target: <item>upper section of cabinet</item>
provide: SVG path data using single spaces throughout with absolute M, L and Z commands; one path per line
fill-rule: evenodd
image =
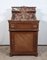
M 36 20 L 36 7 L 28 7 L 24 6 L 22 7 L 12 7 L 12 15 L 11 20 L 20 21 L 29 21 Z

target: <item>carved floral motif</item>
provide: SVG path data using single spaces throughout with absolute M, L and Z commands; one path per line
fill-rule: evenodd
M 27 20 L 32 20 L 36 19 L 35 12 L 35 7 L 14 7 L 16 8 L 12 8 L 12 19 L 17 21 L 21 20 L 19 21 L 27 21 L 25 20 L 29 21 Z

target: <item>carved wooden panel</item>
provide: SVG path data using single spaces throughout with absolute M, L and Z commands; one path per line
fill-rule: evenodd
M 28 21 L 36 19 L 35 12 L 36 12 L 35 7 L 13 7 L 12 10 L 12 19 L 16 20 L 17 21 Z

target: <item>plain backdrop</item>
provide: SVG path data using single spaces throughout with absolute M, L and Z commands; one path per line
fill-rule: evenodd
M 41 45 L 47 45 L 47 0 L 0 0 L 0 45 L 9 45 L 10 43 L 9 37 L 9 33 L 8 29 L 9 31 L 8 20 L 11 19 L 11 14 L 12 16 L 11 11 L 11 7 L 14 6 L 35 6 L 36 8 L 36 16 L 39 21 L 40 19 L 39 27 L 38 40 L 38 44 Z

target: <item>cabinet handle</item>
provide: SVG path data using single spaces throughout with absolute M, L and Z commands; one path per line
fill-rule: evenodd
M 10 26 L 13 28 L 14 26 L 15 25 Z
M 16 45 L 15 46 L 16 48 Z
M 33 25 L 33 28 L 37 28 L 37 25 Z
M 12 23 L 11 28 L 14 28 L 14 24 L 13 25 Z

